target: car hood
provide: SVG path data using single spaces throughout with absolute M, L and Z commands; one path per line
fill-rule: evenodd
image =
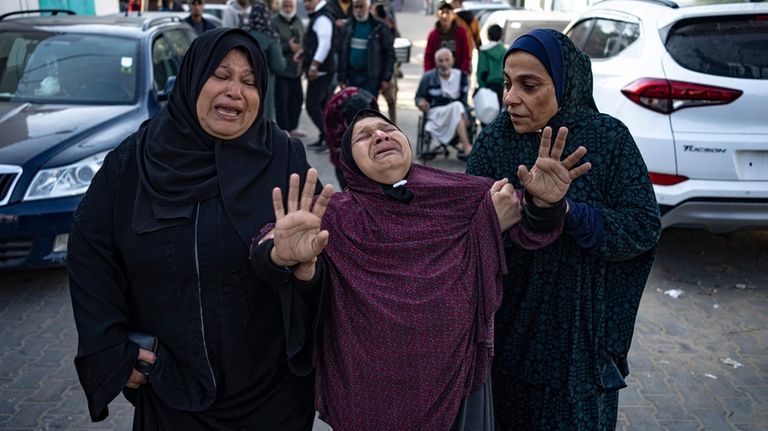
M 136 109 L 133 105 L 109 106 L 95 106 L 49 105 L 43 104 L 2 102 L 0 106 L 0 164 L 22 165 L 43 153 L 48 153 L 49 157 L 77 141 L 77 138 L 97 130 L 100 125 L 111 121 Z

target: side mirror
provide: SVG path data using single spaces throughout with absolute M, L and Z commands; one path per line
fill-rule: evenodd
M 158 102 L 164 101 L 168 100 L 172 92 L 175 85 L 176 77 L 177 76 L 173 75 L 168 78 L 164 87 L 163 90 L 156 93 L 156 97 Z

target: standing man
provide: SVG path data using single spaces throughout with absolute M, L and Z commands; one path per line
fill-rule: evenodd
M 468 43 L 468 37 L 466 31 L 456 23 L 455 15 L 453 8 L 449 2 L 441 1 L 437 13 L 437 21 L 434 29 L 429 33 L 424 54 L 424 72 L 428 71 L 436 67 L 435 60 L 435 54 L 441 48 L 446 48 L 450 50 L 453 55 L 455 67 L 470 75 L 471 60 L 470 62 L 471 53 Z
M 198 35 L 204 32 L 215 28 L 214 24 L 206 20 L 203 16 L 204 5 L 203 0 L 189 0 L 189 9 L 190 15 L 185 20 L 195 31 Z
M 275 72 L 275 100 L 280 102 L 275 104 L 276 112 L 276 121 L 283 130 L 289 131 L 290 135 L 296 137 L 305 137 L 304 133 L 297 128 L 303 101 L 303 92 L 301 82 L 302 71 L 300 62 L 295 61 L 294 56 L 301 51 L 301 43 L 304 33 L 304 27 L 300 19 L 296 15 L 296 0 L 280 0 L 278 12 L 272 19 L 272 25 L 279 34 L 283 56 L 285 60 L 286 67 L 280 72 Z
M 348 21 L 342 28 L 341 35 L 341 48 L 338 72 L 339 84 L 343 87 L 348 85 L 364 89 L 377 98 L 380 92 L 388 92 L 393 72 L 395 57 L 392 34 L 384 22 L 370 15 L 370 0 L 353 0 L 353 20 Z
M 334 17 L 326 6 L 326 0 L 304 0 L 304 5 L 310 18 L 303 40 L 303 51 L 301 55 L 303 59 L 303 65 L 307 78 L 306 110 L 313 123 L 320 132 L 318 141 L 307 146 L 317 151 L 321 151 L 327 148 L 324 142 L 323 125 L 323 110 L 333 91 L 335 84 L 336 63 L 333 52 L 335 30 Z
M 228 0 L 226 7 L 223 11 L 222 14 L 223 27 L 242 28 L 246 27 L 248 25 L 251 11 L 251 6 L 248 0 Z

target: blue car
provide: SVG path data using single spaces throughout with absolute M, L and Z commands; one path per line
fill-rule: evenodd
M 68 236 L 71 228 L 72 214 L 107 154 L 166 103 L 183 57 L 195 35 L 191 28 L 177 17 L 110 16 L 106 17 L 61 15 L 16 18 L 7 14 L 0 18 L 0 270 L 61 265 L 65 262 Z

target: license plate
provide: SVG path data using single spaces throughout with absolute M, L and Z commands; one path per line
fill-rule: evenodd
M 739 178 L 742 180 L 768 180 L 768 151 L 737 151 L 737 160 L 739 172 Z

